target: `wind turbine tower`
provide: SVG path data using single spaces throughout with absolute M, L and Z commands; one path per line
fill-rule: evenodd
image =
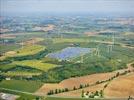
M 21 48 L 23 49 L 24 44 L 23 40 L 21 44 L 22 47 Z
M 115 33 L 113 33 L 113 35 L 112 40 L 114 46 L 115 43 Z
M 81 54 L 81 63 L 83 63 L 84 59 L 83 55 L 84 56 L 85 55 Z
M 96 49 L 96 54 L 99 58 L 100 55 L 99 44 Z

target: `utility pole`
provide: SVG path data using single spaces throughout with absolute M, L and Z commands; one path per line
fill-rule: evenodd
M 114 46 L 111 45 L 107 45 L 107 51 L 109 54 L 112 50 L 112 47 Z
M 22 44 L 21 42 L 22 50 L 24 45 L 23 41 L 22 40 Z
M 92 54 L 90 55 L 94 56 L 95 54 L 94 55 L 95 51 L 95 48 L 92 48 L 92 53 L 91 51 Z
M 112 52 L 115 44 L 115 33 L 113 31 L 112 41 L 111 50 Z
M 99 45 L 98 47 L 97 45 L 96 52 L 96 54 L 99 58 L 100 54 Z
M 5 39 L 3 37 L 3 44 L 5 47 Z M 3 52 L 3 56 L 5 56 L 5 52 Z
M 35 43 L 34 38 L 32 41 L 33 46 Z
M 112 51 L 115 44 L 115 33 L 113 32 L 112 42 L 113 46 L 112 44 Z
M 115 43 L 115 34 L 113 32 L 113 35 L 112 40 L 114 46 Z

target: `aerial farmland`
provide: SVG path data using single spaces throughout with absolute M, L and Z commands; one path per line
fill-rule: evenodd
M 118 4 L 112 1 L 105 1 L 106 6 L 102 5 L 98 5 L 98 0 L 91 1 L 87 1 L 75 0 L 69 1 L 63 0 L 60 6 L 58 2 L 61 0 L 52 1 L 54 0 L 47 1 L 39 0 L 20 1 L 14 0 L 13 1 L 7 0 L 0 0 L 0 5 L 4 5 L 1 9 L 9 9 L 9 11 L 2 10 L 0 17 L 0 88 L 0 100 L 12 100 L 10 97 L 14 98 L 13 100 L 94 100 L 114 100 L 112 99 L 121 100 L 134 100 L 134 81 L 133 83 L 134 75 L 134 17 L 132 14 L 131 10 L 127 11 L 130 6 L 134 5 L 134 1 L 130 1 L 124 0 L 125 3 L 120 3 L 121 7 L 121 11 L 115 10 L 114 7 L 119 6 Z M 56 9 L 66 11 L 63 13 L 53 12 L 50 8 Z M 93 7 L 94 3 L 95 4 L 101 7 L 97 10 L 94 10 L 88 7 Z M 104 11 L 103 7 L 109 10 L 109 7 L 115 11 Z M 81 5 L 80 9 L 72 10 L 78 7 L 80 5 Z M 94 11 L 91 13 L 87 12 L 87 10 Z M 71 4 L 76 4 L 77 6 L 71 6 Z M 97 12 L 101 10 L 106 13 Z M 56 4 L 49 7 L 50 4 Z M 86 9 L 83 10 L 83 7 L 87 7 Z M 19 8 L 21 8 L 26 11 L 20 12 L 23 10 Z M 43 9 L 43 13 L 41 13 L 41 9 Z M 127 13 L 131 12 L 131 16 Z M 18 9 L 18 10 L 15 14 L 14 12 Z M 70 8 L 72 12 L 68 11 Z M 62 8 L 59 7 L 63 4 Z M 44 12 L 47 8 L 48 11 Z M 65 10 L 66 7 L 69 8 Z M 122 8 L 125 7 L 125 10 Z M 121 0 L 117 0 L 118 2 Z

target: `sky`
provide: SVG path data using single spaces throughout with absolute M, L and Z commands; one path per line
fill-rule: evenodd
M 134 0 L 0 0 L 0 5 L 1 11 L 0 9 L 1 14 L 16 13 L 50 13 L 68 13 L 68 12 L 75 13 L 83 12 L 94 13 L 119 13 L 130 14 L 134 14 Z

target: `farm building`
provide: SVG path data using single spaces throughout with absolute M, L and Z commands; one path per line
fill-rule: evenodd
M 11 94 L 4 93 L 0 93 L 0 100 L 2 99 L 3 100 L 16 100 L 19 96 Z

